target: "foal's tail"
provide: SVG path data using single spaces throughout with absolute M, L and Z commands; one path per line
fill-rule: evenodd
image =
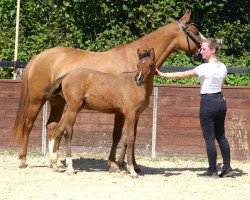
M 25 124 L 29 106 L 30 102 L 28 87 L 28 73 L 30 66 L 32 66 L 35 56 L 29 61 L 29 62 L 23 71 L 22 81 L 21 86 L 21 96 L 19 100 L 18 110 L 17 113 L 13 128 L 12 134 L 12 138 L 16 140 L 19 139 L 19 140 L 22 139 L 23 135 L 23 131 Z
M 62 81 L 65 77 L 68 74 L 64 74 L 64 75 L 55 80 L 55 82 L 50 85 L 46 88 L 45 89 L 46 98 L 48 99 L 52 98 L 59 93 L 62 89 L 61 85 Z

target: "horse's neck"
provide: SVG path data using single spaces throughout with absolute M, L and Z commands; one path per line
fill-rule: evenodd
M 124 48 L 130 48 L 135 49 L 132 51 L 136 52 L 138 48 L 141 50 L 152 48 L 154 49 L 156 56 L 156 67 L 158 68 L 162 65 L 172 52 L 176 50 L 178 48 L 177 37 L 177 33 L 173 30 L 176 28 L 176 24 L 173 22 L 170 24 L 168 24 L 148 34 L 141 38 L 136 41 L 124 46 Z M 125 50 L 125 52 L 129 52 L 127 51 Z

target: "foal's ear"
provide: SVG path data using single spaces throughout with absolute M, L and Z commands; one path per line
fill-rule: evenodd
M 138 47 L 137 52 L 138 58 L 141 59 L 143 58 L 143 55 L 140 49 Z
M 152 47 L 149 51 L 150 57 L 154 62 L 155 60 L 155 52 L 153 48 Z

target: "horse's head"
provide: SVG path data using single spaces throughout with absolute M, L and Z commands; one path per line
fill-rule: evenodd
M 205 38 L 199 31 L 195 23 L 190 23 L 190 19 L 191 11 L 187 11 L 182 17 L 181 19 L 176 21 L 176 25 L 177 25 L 179 30 L 178 33 L 179 34 L 178 39 L 178 48 L 186 52 L 194 53 L 198 54 L 199 53 L 198 50 L 200 49 L 202 41 L 206 40 L 205 39 Z
M 141 85 L 149 79 L 147 78 L 153 77 L 155 70 L 156 66 L 155 61 L 155 54 L 154 49 L 146 50 L 142 51 L 141 52 L 139 48 L 137 51 L 138 58 L 139 56 L 139 61 L 137 65 L 137 72 L 135 78 L 136 83 L 139 87 Z

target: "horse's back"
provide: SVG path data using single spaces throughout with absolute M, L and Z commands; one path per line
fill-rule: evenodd
M 35 77 L 38 75 L 47 81 L 52 82 L 61 76 L 65 74 L 74 69 L 83 68 L 89 68 L 95 70 L 113 74 L 118 74 L 126 71 L 129 66 L 125 60 L 121 58 L 124 56 L 122 53 L 113 51 L 99 52 L 95 52 L 79 49 L 67 47 L 56 47 L 49 49 L 45 50 L 36 56 L 34 60 L 33 64 L 30 68 L 30 73 L 29 71 L 30 76 Z

